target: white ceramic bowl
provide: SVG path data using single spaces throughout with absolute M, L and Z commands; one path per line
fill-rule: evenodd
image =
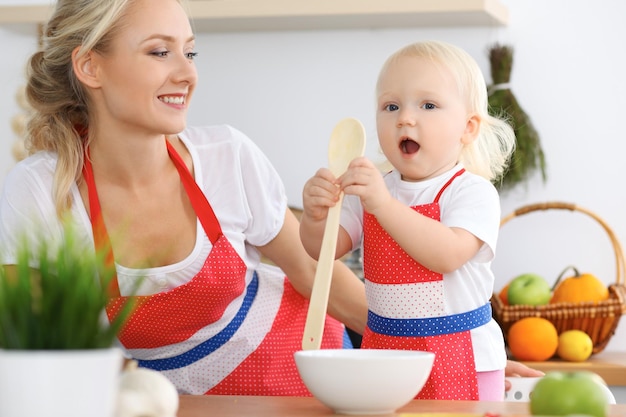
M 420 391 L 429 377 L 434 359 L 434 354 L 430 352 L 391 350 L 361 349 L 323 349 L 299 351 L 295 353 L 295 361 L 302 380 L 309 390 L 317 399 L 337 413 L 344 414 L 358 414 L 367 415 L 392 413 L 412 400 Z

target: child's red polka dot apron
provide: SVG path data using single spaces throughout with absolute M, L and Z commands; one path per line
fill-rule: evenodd
M 296 292 L 278 268 L 262 265 L 246 283 L 246 266 L 223 233 L 210 205 L 173 147 L 168 143 L 168 151 L 181 176 L 181 180 L 203 227 L 213 246 L 200 272 L 187 283 L 169 291 L 147 296 L 126 297 L 120 295 L 116 277 L 111 286 L 112 298 L 107 309 L 108 317 L 114 317 L 127 299 L 136 302 L 137 306 L 119 337 L 120 341 L 140 366 L 162 371 L 177 387 L 179 392 L 191 394 L 268 395 L 310 395 L 297 373 L 293 353 L 300 349 L 308 305 L 308 301 Z M 104 225 L 90 162 L 86 157 L 84 176 L 87 183 L 95 245 L 99 249 L 108 248 L 109 262 L 114 262 L 107 231 Z M 344 340 L 344 326 L 337 321 L 327 316 L 322 348 L 342 348 Z
M 364 228 L 363 259 L 369 310 L 367 327 L 362 338 L 362 348 L 376 348 L 430 351 L 435 353 L 435 359 L 431 375 L 416 399 L 431 399 L 478 400 L 478 390 L 473 349 L 469 330 L 489 322 L 491 315 L 490 304 L 466 313 L 447 316 L 444 310 L 443 275 L 429 270 L 410 257 L 384 230 L 373 215 L 364 212 Z M 412 207 L 415 211 L 440 222 L 439 198 L 443 192 L 464 170 L 460 170 L 440 190 L 433 203 Z

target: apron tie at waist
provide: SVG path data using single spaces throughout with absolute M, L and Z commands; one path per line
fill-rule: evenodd
M 461 332 L 473 329 L 489 323 L 492 318 L 491 304 L 488 303 L 478 308 L 467 312 L 447 316 L 426 318 L 406 319 L 385 318 L 376 314 L 368 310 L 368 320 L 367 325 L 373 332 L 391 336 L 434 336 Z
M 225 344 L 239 328 L 245 319 L 255 297 L 258 289 L 258 277 L 255 270 L 252 279 L 246 290 L 246 294 L 241 307 L 235 316 L 227 326 L 218 333 L 212 337 L 188 351 L 174 357 L 151 360 L 138 360 L 138 366 L 160 371 L 175 369 L 187 366 L 207 356 Z

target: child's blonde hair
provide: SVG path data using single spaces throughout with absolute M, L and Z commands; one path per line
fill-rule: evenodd
M 460 93 L 466 100 L 468 111 L 477 115 L 480 119 L 479 133 L 476 139 L 469 144 L 465 145 L 460 156 L 460 160 L 468 171 L 484 177 L 493 182 L 499 179 L 504 173 L 515 146 L 515 137 L 513 129 L 505 117 L 495 117 L 489 114 L 489 109 L 487 89 L 483 74 L 475 60 L 464 50 L 448 43 L 437 41 L 424 41 L 407 45 L 390 56 L 384 64 L 380 72 L 377 84 L 377 92 L 380 82 L 388 67 L 399 59 L 405 57 L 416 57 L 428 59 L 448 69 L 456 79 Z

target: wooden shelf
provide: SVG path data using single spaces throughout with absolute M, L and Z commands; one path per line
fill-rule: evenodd
M 267 31 L 272 30 L 305 30 L 387 28 L 461 26 L 502 26 L 508 24 L 508 9 L 497 0 L 188 0 L 189 13 L 197 32 Z M 51 13 L 51 5 L 29 5 L 27 6 L 0 6 L 0 25 L 14 25 L 35 24 L 44 22 Z
M 544 372 L 553 371 L 575 371 L 586 370 L 595 372 L 602 377 L 609 386 L 626 386 L 626 352 L 602 352 L 591 356 L 587 361 L 581 362 L 568 362 L 557 359 L 553 359 L 545 362 L 524 362 L 526 365 Z
M 49 16 L 51 12 L 51 7 L 47 5 L 32 5 L 18 6 L 12 5 L 14 6 L 0 6 L 0 24 L 35 24 L 44 22 Z

